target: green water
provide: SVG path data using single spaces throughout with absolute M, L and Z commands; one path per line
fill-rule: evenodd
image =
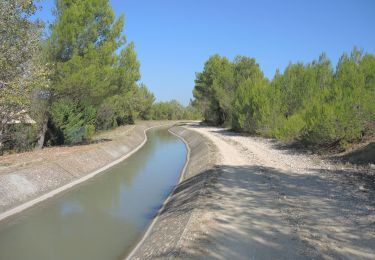
M 19 215 L 0 224 L 0 260 L 20 259 L 36 260 L 49 259 L 77 260 L 92 259 L 118 259 L 128 254 L 142 235 L 145 229 L 177 182 L 186 158 L 186 149 L 182 141 L 164 129 L 153 129 L 148 131 L 148 141 L 140 150 L 126 160 L 101 174 L 63 194 L 53 198 L 23 212 Z

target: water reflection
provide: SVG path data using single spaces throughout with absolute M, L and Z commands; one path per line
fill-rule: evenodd
M 110 169 L 106 173 L 95 178 L 67 193 L 53 199 L 25 212 L 11 221 L 0 224 L 0 259 L 116 259 L 129 251 L 145 227 L 176 183 L 185 161 L 186 150 L 183 143 L 165 129 L 149 130 L 147 144 L 130 158 Z
M 81 205 L 76 201 L 65 201 L 61 203 L 60 210 L 60 215 L 64 217 L 68 216 L 69 215 L 76 214 L 74 213 L 78 214 L 83 212 L 83 209 Z

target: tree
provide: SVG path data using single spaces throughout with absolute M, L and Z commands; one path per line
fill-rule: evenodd
M 133 42 L 132 42 L 122 49 L 120 54 L 115 65 L 116 67 L 115 72 L 114 85 L 116 86 L 115 93 L 122 93 L 132 91 L 137 87 L 136 82 L 140 80 L 141 76 L 140 71 L 140 64 L 137 58 L 135 51 L 135 46 Z
M 8 0 L 6 1 L 0 1 L 0 94 L 0 150 L 3 143 L 12 139 L 12 136 L 5 133 L 10 125 L 15 121 L 23 121 L 22 115 L 30 112 L 30 97 L 33 90 L 36 86 L 41 86 L 48 84 L 47 79 L 47 70 L 45 64 L 39 59 L 40 45 L 40 36 L 42 25 L 38 22 L 31 22 L 30 17 L 36 11 L 36 7 L 31 0 Z
M 54 124 L 59 127 L 59 130 L 61 130 L 63 135 L 61 138 L 63 141 L 63 143 L 70 144 L 81 143 L 79 142 L 85 141 L 93 135 L 95 130 L 94 122 L 95 122 L 96 111 L 94 107 L 89 105 L 82 105 L 69 99 L 63 99 L 54 103 L 52 107 L 52 116 Z
M 117 59 L 115 51 L 124 44 L 125 40 L 121 34 L 124 23 L 124 17 L 115 20 L 115 16 L 108 0 L 58 0 L 56 3 L 56 21 L 52 26 L 52 32 L 50 42 L 51 57 L 55 64 L 56 68 L 53 82 L 54 94 L 58 97 L 68 97 L 95 105 L 99 105 L 104 99 L 110 95 L 113 88 L 113 67 Z
M 231 104 L 235 87 L 233 71 L 233 66 L 227 58 L 223 58 L 218 55 L 214 55 L 205 63 L 204 70 L 200 73 L 196 73 L 195 86 L 193 92 L 195 99 L 195 105 L 199 107 L 203 114 L 206 121 L 209 123 L 216 125 L 222 125 L 231 121 L 229 117 L 231 108 Z
M 195 120 L 203 118 L 198 110 L 190 104 L 186 107 L 185 107 L 175 100 L 171 100 L 171 101 L 155 103 L 152 107 L 151 112 L 151 118 L 155 120 Z
M 145 84 L 141 84 L 139 88 L 137 90 L 136 97 L 136 101 L 138 105 L 138 114 L 137 118 L 144 120 L 147 120 L 151 118 L 151 112 L 152 106 L 155 101 L 155 97 L 148 89 Z
M 354 47 L 351 53 L 342 55 L 334 71 L 330 61 L 324 53 L 320 55 L 318 59 L 306 64 L 300 63 L 290 63 L 282 74 L 277 70 L 275 75 L 271 82 L 266 79 L 254 59 L 238 56 L 233 62 L 229 62 L 226 58 L 216 55 L 212 57 L 205 63 L 204 70 L 196 75 L 195 87 L 193 91 L 194 98 L 193 103 L 202 113 L 207 122 L 217 125 L 227 124 L 230 118 L 232 128 L 239 130 L 289 141 L 301 141 L 307 145 L 344 148 L 349 144 L 375 135 L 375 55 L 367 54 Z
M 269 113 L 269 106 L 270 106 L 267 94 L 268 82 L 262 77 L 254 77 L 256 78 L 249 79 L 242 83 L 236 92 L 236 96 L 233 104 L 234 108 L 233 122 L 232 124 L 234 129 L 252 133 L 257 133 L 262 127 L 262 123 Z
M 134 49 L 134 44 L 130 43 L 117 55 L 116 51 L 125 45 L 125 36 L 121 35 L 124 23 L 124 15 L 117 20 L 108 0 L 56 0 L 56 20 L 52 27 L 52 31 L 49 43 L 50 58 L 54 65 L 54 73 L 52 77 L 52 87 L 49 91 L 50 102 L 51 106 L 60 99 L 73 101 L 75 105 L 83 110 L 86 105 L 89 110 L 97 111 L 96 126 L 102 130 L 128 122 L 132 122 L 135 111 L 133 95 L 137 93 L 138 89 L 136 82 L 140 79 L 139 64 Z M 52 118 L 51 122 L 58 124 L 62 121 Z M 63 125 L 55 125 L 54 129 L 60 130 Z M 83 122 L 85 126 L 91 122 Z M 68 127 L 71 125 L 66 123 L 64 127 Z
M 195 107 L 199 109 L 202 113 L 206 122 L 215 125 L 222 125 L 231 126 L 237 119 L 232 118 L 232 116 L 237 113 L 232 109 L 236 91 L 243 82 L 255 77 L 263 77 L 263 74 L 255 60 L 255 59 L 243 56 L 237 56 L 232 63 L 227 58 L 214 55 L 206 62 L 203 71 L 196 74 L 195 86 L 193 93 L 195 99 L 193 103 Z
M 234 99 L 232 103 L 233 107 L 233 114 L 232 127 L 237 130 L 255 133 L 262 119 L 261 110 L 261 106 L 268 110 L 268 101 L 266 96 L 266 92 L 268 87 L 268 82 L 264 76 L 259 66 L 254 59 L 238 56 L 235 61 L 235 75 L 236 81 L 239 85 L 235 90 Z
M 375 97 L 375 56 L 371 54 L 365 54 L 362 59 L 360 63 L 360 67 L 364 77 L 365 90 L 363 96 L 364 96 L 363 105 L 365 122 L 364 129 L 365 133 L 371 136 L 375 136 L 375 101 L 374 103 Z

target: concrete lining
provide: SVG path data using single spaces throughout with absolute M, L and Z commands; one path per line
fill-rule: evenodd
M 181 138 L 188 148 L 188 158 L 184 168 L 181 174 L 180 181 L 161 208 L 151 224 L 133 250 L 125 259 L 145 259 L 185 257 L 182 248 L 183 241 L 189 239 L 190 233 L 189 227 L 194 223 L 199 222 L 199 214 L 198 205 L 202 205 L 202 201 L 207 186 L 211 178 L 215 177 L 215 166 L 217 158 L 216 147 L 206 138 L 194 131 L 186 129 L 182 126 L 175 126 L 170 129 L 171 132 Z M 202 175 L 203 172 L 213 174 L 206 174 Z
M 0 215 L 0 221 L 1 221 L 20 212 L 73 187 L 87 180 L 92 178 L 105 170 L 126 159 L 140 149 L 147 141 L 146 131 L 155 127 L 170 126 L 174 124 L 173 122 L 162 124 L 159 122 L 152 122 L 148 124 L 143 124 L 133 127 L 130 131 L 129 136 L 125 136 L 113 142 L 99 146 L 100 149 L 71 154 L 59 161 L 53 162 L 42 163 L 36 167 L 28 168 L 21 168 L 20 170 L 3 175 L 0 181 L 0 193 L 1 197 L 0 209 L 6 209 Z M 22 188 L 22 193 L 18 194 L 6 189 L 6 184 L 5 180 L 9 181 L 15 179 L 17 181 L 22 180 L 21 184 L 27 185 L 28 189 Z M 39 177 L 35 180 L 34 172 L 39 176 L 43 175 L 48 179 L 41 181 Z M 110 156 L 106 152 L 109 148 L 113 151 L 117 151 L 116 155 Z M 52 181 L 52 185 L 47 185 L 47 188 L 43 187 L 44 183 L 50 184 Z M 57 175 L 59 179 L 53 183 Z M 29 174 L 23 174 L 26 170 Z M 15 197 L 18 195 L 23 195 L 20 197 Z M 127 149 L 124 149 L 125 145 Z
M 156 216 L 127 259 L 145 259 L 185 257 L 183 244 L 192 237 L 191 227 L 200 221 L 201 208 L 205 196 L 206 188 L 215 176 L 215 166 L 217 158 L 217 148 L 210 140 L 195 131 L 180 126 L 171 127 L 170 132 L 180 138 L 185 144 L 188 150 L 186 162 L 180 176 L 179 183 L 164 203 Z M 146 131 L 150 128 L 177 124 L 170 121 L 167 125 L 156 122 L 144 122 L 144 123 L 131 128 L 128 134 L 123 134 L 117 139 L 89 150 L 85 148 L 77 153 L 66 152 L 58 160 L 51 162 L 40 161 L 36 166 L 32 164 L 27 167 L 22 167 L 16 171 L 9 171 L 1 176 L 17 176 L 14 178 L 24 178 L 23 184 L 33 184 L 32 188 L 38 191 L 35 193 L 25 194 L 21 200 L 17 201 L 8 200 L 6 207 L 12 206 L 11 210 L 5 207 L 6 211 L 0 214 L 0 221 L 24 210 L 40 202 L 58 194 L 93 177 L 128 157 L 142 147 L 147 140 Z M 41 181 L 39 186 L 35 186 L 36 181 L 30 177 L 36 174 L 46 177 L 49 184 L 48 178 L 52 180 L 56 177 L 60 178 L 47 187 L 43 187 L 46 180 Z M 6 194 L 7 190 L 0 190 L 0 195 Z M 0 202 L 0 212 L 4 207 Z M 103 161 L 107 163 L 98 167 Z M 40 177 L 35 179 L 40 182 Z M 0 186 L 4 183 L 0 180 Z M 93 166 L 97 170 L 92 170 Z M 29 173 L 24 175 L 24 171 Z

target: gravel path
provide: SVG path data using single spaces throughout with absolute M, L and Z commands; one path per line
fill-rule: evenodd
M 225 259 L 301 259 L 312 258 L 337 259 L 375 259 L 375 192 L 373 175 L 354 168 L 349 165 L 334 164 L 324 161 L 317 157 L 299 153 L 283 148 L 272 140 L 240 135 L 224 129 L 191 125 L 187 127 L 198 132 L 210 139 L 218 147 L 220 156 L 215 180 L 208 192 L 202 216 L 200 226 L 190 227 L 186 230 L 204 230 L 190 236 L 195 238 L 180 242 L 185 249 L 194 249 L 196 258 Z

